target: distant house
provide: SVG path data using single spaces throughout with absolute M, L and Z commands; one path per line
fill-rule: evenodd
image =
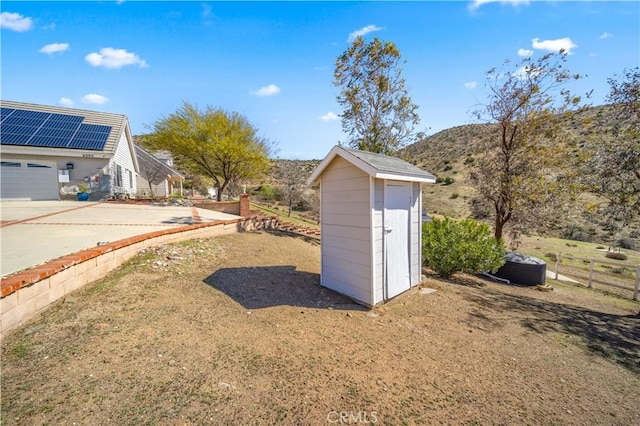
M 173 163 L 171 154 L 164 152 L 152 154 L 137 145 L 134 145 L 136 155 L 139 166 L 139 173 L 137 177 L 137 185 L 138 191 L 137 196 L 166 197 L 173 194 L 183 195 L 183 184 L 185 177 L 172 167 Z
M 4 200 L 16 199 L 31 200 L 57 200 L 65 187 L 84 184 L 99 198 L 107 196 L 134 196 L 137 191 L 136 179 L 138 165 L 128 121 L 125 115 L 0 100 L 0 119 L 1 177 L 0 198 Z
M 385 302 L 420 283 L 421 277 L 421 267 L 422 183 L 435 183 L 435 177 L 429 173 L 399 159 L 377 154 L 335 146 L 318 166 L 306 182 L 310 185 L 320 184 L 321 262 L 321 284 L 346 295 L 368 306 L 373 306 Z

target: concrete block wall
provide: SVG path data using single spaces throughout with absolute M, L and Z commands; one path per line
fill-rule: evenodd
M 247 218 L 190 225 L 153 232 L 129 238 L 61 257 L 39 266 L 2 279 L 0 283 L 1 296 L 0 301 L 0 339 L 8 332 L 29 320 L 52 303 L 91 282 L 98 280 L 134 256 L 142 249 L 158 245 L 200 238 L 206 238 L 243 231 L 259 229 L 279 229 L 279 222 L 276 218 L 248 217 Z

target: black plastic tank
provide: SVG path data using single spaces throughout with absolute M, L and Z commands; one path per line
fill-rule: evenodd
M 546 262 L 533 256 L 515 252 L 507 252 L 505 256 L 506 263 L 493 275 L 504 279 L 508 279 L 511 283 L 530 286 L 541 284 L 545 284 L 546 280 Z

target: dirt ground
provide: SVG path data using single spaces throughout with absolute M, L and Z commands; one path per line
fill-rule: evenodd
M 2 343 L 2 424 L 56 424 L 65 425 L 139 424 L 214 425 L 429 424 L 640 425 L 640 318 L 635 316 L 640 305 L 590 290 L 554 283 L 555 291 L 547 293 L 528 288 L 503 285 L 465 276 L 446 282 L 430 276 L 421 286 L 437 289 L 431 295 L 416 288 L 372 312 L 319 285 L 319 244 L 312 239 L 264 232 L 239 234 L 149 249 L 106 278 L 88 286 L 52 306 L 33 321 L 5 337 Z

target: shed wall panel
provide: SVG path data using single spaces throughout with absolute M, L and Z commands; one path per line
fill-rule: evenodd
M 384 243 L 383 239 L 384 225 L 384 180 L 380 179 L 374 179 L 374 190 L 373 219 L 374 251 L 373 255 L 374 269 L 374 278 L 373 282 L 374 294 L 374 305 L 384 301 L 384 280 L 383 255 Z
M 322 285 L 369 304 L 372 300 L 371 277 L 371 245 L 369 189 L 369 175 L 338 156 L 322 173 L 321 188 L 322 266 Z
M 420 204 L 421 200 L 421 187 L 420 183 L 413 183 L 412 200 L 410 216 L 410 224 L 411 228 L 410 232 L 410 250 L 411 262 L 410 266 L 411 276 L 411 285 L 413 286 L 419 284 L 421 280 L 421 231 L 422 233 L 421 224 Z

